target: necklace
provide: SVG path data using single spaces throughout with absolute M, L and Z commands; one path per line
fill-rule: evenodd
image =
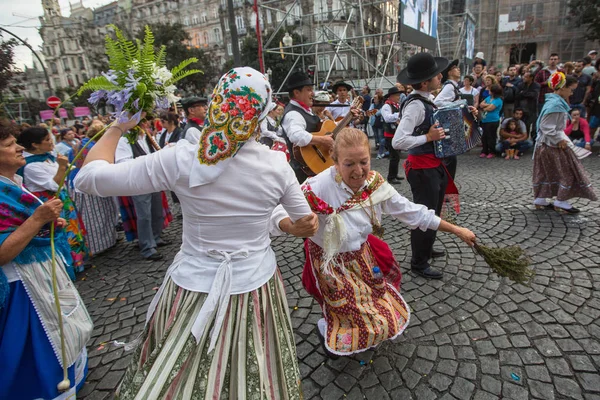
M 373 235 L 383 240 L 383 237 L 385 232 L 385 228 L 381 224 L 377 217 L 372 200 L 372 198 L 369 194 L 369 202 L 370 214 L 367 210 L 363 205 L 364 201 L 360 201 L 359 204 L 361 208 L 369 218 L 372 226 L 372 231 Z M 361 199 L 361 195 L 363 191 L 362 189 L 361 191 L 357 192 L 355 196 Z

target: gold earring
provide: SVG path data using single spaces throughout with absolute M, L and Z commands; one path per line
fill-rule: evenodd
M 338 171 L 335 176 L 335 179 L 336 183 L 341 184 L 343 179 L 342 178 L 342 177 Z

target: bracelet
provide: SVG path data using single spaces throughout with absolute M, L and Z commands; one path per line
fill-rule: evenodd
M 109 129 L 112 128 L 114 128 L 120 130 L 121 133 L 119 134 L 123 135 L 124 134 L 124 130 L 120 127 L 115 125 L 110 125 Z

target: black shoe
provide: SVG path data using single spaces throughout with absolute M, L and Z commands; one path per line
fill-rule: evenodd
M 329 358 L 334 360 L 339 358 L 339 356 L 330 352 L 327 348 L 325 344 L 325 340 L 323 335 L 321 333 L 317 325 L 316 330 L 317 328 L 317 334 L 326 356 Z
M 433 249 L 431 254 L 431 258 L 438 258 L 443 257 L 446 255 L 445 250 L 439 250 Z
M 147 259 L 145 260 L 156 261 L 163 259 L 163 255 L 157 252 L 145 258 Z
M 554 209 L 558 212 L 560 213 L 571 214 L 576 214 L 580 212 L 580 210 L 574 207 L 567 209 L 555 206 L 554 205 Z
M 124 223 L 120 222 L 115 226 L 116 231 L 118 232 L 122 232 L 124 231 L 123 224 Z
M 173 242 L 169 240 L 162 240 L 162 238 L 160 242 L 157 242 L 157 247 L 161 247 L 171 245 Z
M 404 180 L 405 178 L 406 177 L 398 176 L 395 178 L 399 180 Z
M 419 269 L 411 268 L 412 269 L 410 270 L 416 274 L 428 279 L 441 279 L 443 276 L 442 272 L 439 271 L 435 269 L 430 266 L 426 267 L 428 268 L 423 269 Z
M 396 178 L 390 178 L 392 179 L 388 179 L 388 183 L 393 184 L 401 184 L 401 180 L 400 180 Z

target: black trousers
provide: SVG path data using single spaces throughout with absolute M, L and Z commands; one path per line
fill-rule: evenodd
M 435 210 L 435 214 L 440 216 L 444 200 L 444 196 L 448 181 L 448 177 L 443 166 L 427 169 L 411 169 L 408 174 L 407 179 L 411 187 L 414 203 L 425 205 L 430 209 Z M 424 232 L 417 228 L 411 231 L 411 247 L 412 251 L 411 268 L 414 269 L 424 270 L 428 267 L 437 231 L 430 229 Z
M 482 143 L 483 147 L 482 149 L 482 153 L 487 154 L 494 154 L 497 140 L 497 133 L 499 122 L 490 122 L 486 123 L 482 123 L 481 126 L 483 131 L 482 138 Z
M 400 152 L 392 147 L 392 143 L 393 137 L 385 137 L 386 147 L 389 152 L 390 156 L 389 161 L 389 166 L 387 180 L 394 179 L 398 176 L 399 165 L 400 157 Z
M 457 156 L 450 156 L 443 159 L 444 164 L 445 164 L 448 171 L 448 172 L 454 181 L 456 173 L 457 165 Z

